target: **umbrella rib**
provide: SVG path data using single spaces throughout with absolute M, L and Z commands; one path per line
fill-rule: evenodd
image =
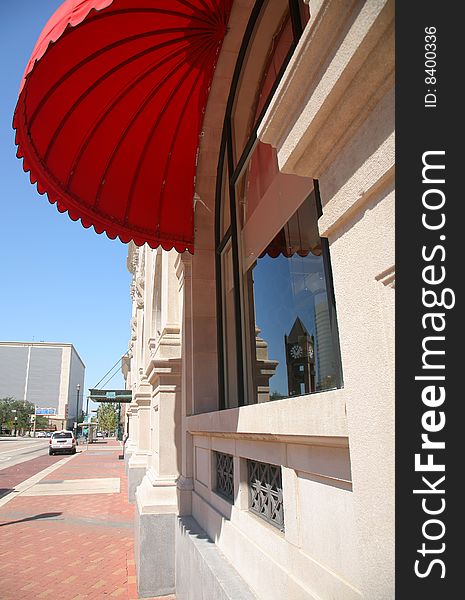
M 132 86 L 136 84 L 145 77 L 155 70 L 161 65 L 179 55 L 184 53 L 185 48 L 180 48 L 164 58 L 163 62 L 158 62 L 142 74 L 134 81 L 129 83 L 112 102 L 100 115 L 89 130 L 84 139 L 74 160 L 67 183 L 67 187 L 70 186 L 74 173 L 87 147 L 91 140 L 94 133 L 102 123 L 105 118 L 112 109 L 131 91 Z M 181 61 L 172 69 L 172 72 L 167 75 L 169 76 L 175 71 L 177 66 Z M 97 205 L 99 199 L 97 195 L 94 205 Z M 160 85 L 161 87 L 162 82 L 157 85 L 157 90 Z M 107 172 L 108 168 L 106 168 L 105 173 Z
M 164 15 L 194 20 L 204 23 L 211 26 L 211 22 L 208 17 L 205 17 L 203 13 L 200 15 L 197 7 L 191 5 L 191 6 L 195 12 L 191 16 L 180 11 L 167 9 L 143 7 L 125 8 L 118 9 L 112 8 L 108 8 L 100 11 L 91 17 L 79 23 L 79 28 L 97 20 L 128 14 L 151 14 Z M 66 30 L 60 37 L 68 36 L 70 30 Z M 207 12 L 210 13 L 211 9 Z
M 85 15 L 61 17 L 61 34 L 56 27 L 47 32 L 34 52 L 23 80 L 24 122 L 31 147 L 51 177 L 66 194 L 56 206 L 76 216 L 81 210 L 62 204 L 68 194 L 75 197 L 86 213 L 103 216 L 103 228 L 115 236 L 114 224 L 119 222 L 126 230 L 130 211 L 136 198 L 136 189 L 148 163 L 149 151 L 154 150 L 156 161 L 158 156 L 157 133 L 162 123 L 165 136 L 156 181 L 160 183 L 154 212 L 156 217 L 150 232 L 158 244 L 166 237 L 160 230 L 163 208 L 171 185 L 166 186 L 167 177 L 172 177 L 175 160 L 186 159 L 188 168 L 180 189 L 186 206 L 190 178 L 193 192 L 195 185 L 195 155 L 200 142 L 199 136 L 212 75 L 225 32 L 231 0 L 195 0 L 177 0 L 178 7 L 174 10 L 157 8 L 116 8 L 117 1 L 109 10 L 91 10 Z M 77 197 L 70 188 L 80 164 L 97 132 L 118 105 L 123 109 L 125 99 L 133 101 L 134 109 L 123 111 L 124 116 L 117 116 L 120 126 L 115 128 L 115 140 L 101 157 L 103 167 L 94 199 Z M 140 140 L 145 140 L 132 155 L 135 165 L 126 199 L 124 218 L 98 211 L 104 192 L 105 178 L 114 171 L 115 163 L 125 156 L 120 153 L 124 143 L 132 140 L 130 133 L 140 130 Z M 81 116 L 80 107 L 86 108 L 96 89 L 100 95 L 95 113 L 90 112 L 87 131 L 76 140 L 78 148 L 67 159 L 72 161 L 66 180 L 67 191 L 54 174 L 48 171 L 46 163 L 67 130 L 70 119 Z M 134 24 L 143 31 L 112 41 L 108 39 L 105 47 L 88 49 L 89 55 L 71 67 L 60 59 L 60 52 L 65 54 L 69 43 L 79 50 L 81 37 L 70 37 L 79 29 L 97 21 L 113 18 L 118 21 L 104 21 L 102 27 L 112 36 L 113 26 L 122 28 L 121 35 L 127 30 L 125 21 L 119 21 L 127 16 L 129 25 L 134 15 Z M 73 97 L 58 113 L 51 137 L 49 129 L 43 136 L 46 149 L 42 159 L 34 146 L 31 130 L 45 106 L 53 97 L 56 105 L 70 85 L 75 87 Z M 35 80 L 47 88 L 42 77 L 41 60 L 48 51 L 52 57 L 45 68 L 56 60 L 67 70 L 40 98 Z M 152 16 L 166 16 L 166 24 L 185 25 L 162 30 L 144 31 L 152 22 Z M 187 129 L 189 143 L 184 154 L 179 157 L 174 148 L 184 125 Z M 179 37 L 152 45 L 157 39 L 139 44 L 133 50 L 129 44 L 153 37 L 179 34 Z M 88 68 L 95 75 L 88 79 L 79 76 L 79 71 L 100 58 L 105 59 Z M 180 232 L 176 239 L 191 247 L 192 236 Z M 113 54 L 108 54 L 119 47 L 120 61 L 115 66 Z M 110 63 L 105 73 L 98 72 L 107 59 Z M 26 115 L 26 98 L 31 106 L 30 120 Z M 154 83 L 151 76 L 158 69 L 162 72 Z M 116 96 L 108 98 L 113 81 Z M 158 59 L 154 53 L 164 48 L 163 57 Z M 151 125 L 144 118 L 151 118 L 154 111 L 155 122 Z M 63 47 L 56 43 L 61 39 L 67 40 Z M 133 98 L 129 95 L 132 90 L 140 93 Z M 61 85 L 63 90 L 59 97 L 55 95 Z M 52 114 L 53 103 L 48 108 L 47 115 Z M 130 65 L 134 65 L 132 69 L 118 73 Z M 135 225 L 127 231 L 141 229 Z M 126 82 L 118 83 L 123 74 Z M 154 187 L 149 178 L 148 188 Z M 181 241 L 187 236 L 190 241 Z
M 203 5 L 205 12 L 206 18 L 205 22 L 207 22 L 210 24 L 216 24 L 214 17 L 216 12 L 203 0 L 197 0 Z M 178 0 L 179 3 L 191 9 L 194 11 L 198 11 L 198 7 L 194 5 L 188 0 Z
M 186 109 L 190 99 L 190 94 L 197 84 L 200 77 L 203 73 L 200 69 L 196 77 L 189 93 L 186 98 L 173 134 L 169 151 L 166 156 L 163 177 L 162 181 L 165 182 L 167 178 L 170 165 L 169 159 L 172 153 L 173 148 L 178 138 L 178 133 L 184 118 Z M 160 219 L 162 210 L 162 206 L 164 202 L 166 186 L 163 185 L 160 195 L 160 200 L 157 207 L 157 214 L 156 221 L 158 230 L 160 226 Z M 215 44 L 210 43 L 203 50 L 202 56 L 208 53 L 215 47 Z
M 152 30 L 148 32 L 135 34 L 126 38 L 114 42 L 96 51 L 75 65 L 60 77 L 50 89 L 47 94 L 42 99 L 34 110 L 28 123 L 29 128 L 33 127 L 35 120 L 45 104 L 48 100 L 63 83 L 79 70 L 84 67 L 97 58 L 106 53 L 119 47 L 145 37 L 150 37 L 154 35 L 159 35 L 165 33 L 183 31 L 183 28 L 175 28 L 171 30 Z M 203 31 L 202 29 L 198 29 L 199 33 Z
M 175 63 L 168 73 L 165 75 L 164 79 L 157 84 L 144 99 L 140 104 L 137 110 L 132 116 L 130 121 L 122 132 L 118 142 L 113 149 L 108 159 L 97 191 L 94 205 L 95 207 L 99 204 L 103 187 L 106 177 L 115 157 L 131 128 L 141 113 L 163 85 L 177 72 L 179 68 L 184 62 L 184 56 L 182 59 Z M 153 69 L 153 70 L 157 68 L 162 64 L 173 58 L 179 54 L 184 54 L 186 48 L 182 48 L 171 55 L 164 59 L 161 63 L 157 63 Z
M 55 129 L 44 154 L 44 160 L 47 161 L 48 157 L 56 142 L 60 133 L 68 120 L 75 111 L 90 93 L 94 90 L 109 77 L 121 69 L 143 57 L 157 50 L 187 39 L 185 35 L 178 38 L 152 46 L 143 50 L 135 55 L 128 58 L 117 65 L 105 73 L 91 84 L 72 104 L 58 125 Z M 131 80 L 123 89 L 123 92 L 127 90 L 129 86 L 138 83 L 140 79 L 144 77 L 153 70 L 153 65 L 149 68 L 144 70 L 142 74 L 135 79 Z
M 180 80 L 176 86 L 171 92 L 169 96 L 165 101 L 164 105 L 157 118 L 149 132 L 143 147 L 142 147 L 135 171 L 131 183 L 126 209 L 124 221 L 128 221 L 128 216 L 132 203 L 137 182 L 142 166 L 142 160 L 151 141 L 161 119 L 165 108 L 168 103 L 179 90 L 184 81 L 185 80 Z M 209 50 L 204 47 L 199 46 L 199 50 L 196 56 L 192 58 L 192 63 L 197 64 L 202 56 Z M 190 91 L 191 92 L 202 73 L 200 69 L 194 83 Z M 182 111 L 184 111 L 188 101 L 190 100 L 190 93 L 189 93 L 185 104 Z M 173 146 L 172 142 L 166 161 L 170 155 Z

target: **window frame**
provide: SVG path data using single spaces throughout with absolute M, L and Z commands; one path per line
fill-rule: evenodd
M 224 330 L 222 291 L 222 254 L 227 244 L 231 242 L 234 295 L 234 309 L 236 345 L 237 385 L 237 407 L 248 405 L 247 399 L 244 363 L 247 343 L 243 329 L 243 288 L 240 249 L 240 232 L 238 228 L 238 221 L 236 197 L 236 186 L 258 141 L 257 132 L 301 36 L 303 31 L 301 8 L 301 0 L 288 0 L 288 4 L 293 34 L 293 40 L 249 137 L 235 165 L 234 160 L 232 118 L 236 96 L 249 45 L 251 43 L 257 22 L 267 0 L 257 0 L 252 10 L 238 55 L 233 75 L 225 113 L 216 177 L 215 202 L 215 252 L 218 362 L 219 410 L 230 408 L 227 404 L 225 385 L 225 356 L 223 340 Z M 334 291 L 330 274 L 329 246 L 326 239 L 322 238 L 332 337 L 336 343 L 334 347 L 338 358 L 338 369 L 342 386 L 342 373 L 335 307 Z M 222 223 L 224 177 L 229 188 L 230 227 L 222 234 Z M 321 204 L 317 180 L 313 180 L 319 215 L 321 217 Z

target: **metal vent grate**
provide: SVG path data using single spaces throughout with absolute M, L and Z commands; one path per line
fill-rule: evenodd
M 234 498 L 234 478 L 233 457 L 227 454 L 216 452 L 216 492 L 220 494 L 227 499 L 232 502 Z
M 249 510 L 274 526 L 284 532 L 284 514 L 282 484 L 281 467 L 265 463 L 248 460 L 249 492 Z

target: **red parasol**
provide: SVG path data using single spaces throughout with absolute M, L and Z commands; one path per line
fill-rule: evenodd
M 37 43 L 25 72 L 14 118 L 19 157 L 23 157 L 23 166 L 41 194 L 47 193 L 49 200 L 74 220 L 81 219 L 84 227 L 93 226 L 98 233 L 105 231 L 109 237 L 152 246 L 193 252 L 194 232 L 193 202 L 196 162 L 202 123 L 216 61 L 225 33 L 232 0 L 67 0 L 49 20 Z

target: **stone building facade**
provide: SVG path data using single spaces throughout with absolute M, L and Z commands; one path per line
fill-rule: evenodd
M 305 2 L 235 0 L 212 84 L 204 120 L 196 177 L 194 255 L 129 244 L 128 267 L 132 274 L 132 314 L 129 355 L 123 371 L 134 398 L 124 417 L 128 436 L 125 449 L 130 499 L 136 503 L 136 557 L 139 592 L 144 597 L 176 592 L 178 599 L 231 598 L 374 600 L 394 598 L 394 4 L 389 0 L 312 0 Z

